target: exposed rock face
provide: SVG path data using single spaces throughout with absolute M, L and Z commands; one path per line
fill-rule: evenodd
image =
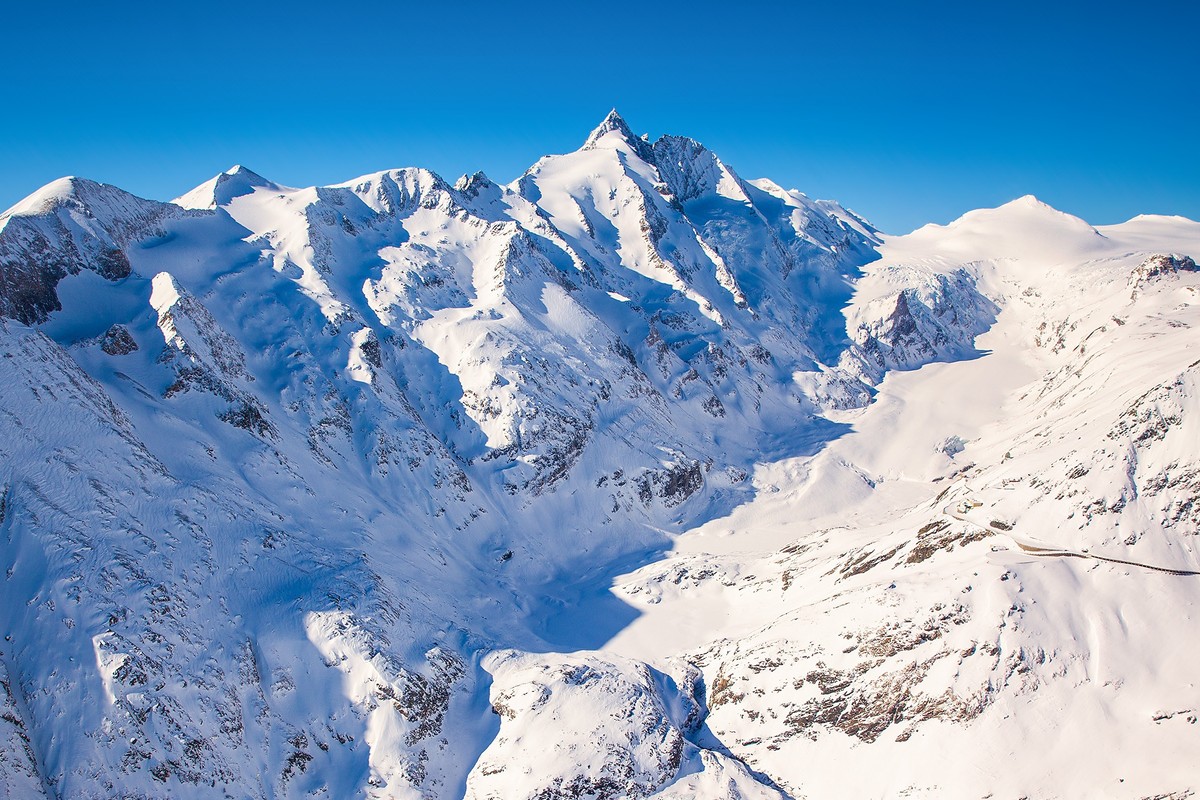
M 183 213 L 176 206 L 143 200 L 114 187 L 77 178 L 66 178 L 49 185 L 15 208 L 0 226 L 0 315 L 28 324 L 43 322 L 50 313 L 62 309 L 55 287 L 62 278 L 88 270 L 109 281 L 118 281 L 130 275 L 131 267 L 125 248 L 137 240 L 159 235 L 161 219 Z
M 1189 256 L 1174 254 L 1154 254 L 1141 263 L 1132 271 L 1129 281 L 1132 288 L 1132 294 L 1135 299 L 1141 289 L 1148 283 L 1164 276 L 1173 275 L 1183 272 L 1194 272 L 1198 269 L 1195 261 Z
M 933 361 L 960 358 L 972 353 L 974 339 L 991 325 L 999 308 L 978 289 L 975 278 L 964 268 L 948 274 L 930 274 L 917 270 L 900 269 L 894 279 L 922 281 L 917 287 L 901 289 L 896 295 L 873 302 L 866 319 L 859 323 L 853 335 L 858 349 L 851 357 L 862 358 L 864 375 L 875 382 L 889 369 L 912 369 Z M 886 316 L 875 316 L 886 309 Z
M 12 690 L 11 681 L 4 666 L 3 652 L 0 652 L 0 791 L 5 797 L 24 800 L 35 798 L 39 800 L 46 797 L 38 770 L 37 758 L 29 732 Z
M 101 350 L 109 355 L 116 356 L 127 355 L 139 349 L 137 343 L 124 325 L 114 324 L 104 334 L 101 341 Z

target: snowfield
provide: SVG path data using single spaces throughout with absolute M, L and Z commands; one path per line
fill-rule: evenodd
M 884 235 L 842 206 L 741 176 L 693 139 L 637 137 L 613 111 L 574 153 L 545 157 L 508 186 L 477 172 L 452 184 L 425 169 L 393 169 L 328 187 L 286 188 L 238 166 L 166 204 L 76 177 L 54 182 L 0 216 L 0 791 L 11 798 L 425 798 L 440 799 L 945 797 L 1186 798 L 1200 791 L 1200 608 L 1200 222 L 1152 215 L 1098 228 L 1028 197 L 902 236 Z

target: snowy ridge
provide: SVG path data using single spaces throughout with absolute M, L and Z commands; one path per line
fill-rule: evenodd
M 0 216 L 0 409 L 0 539 L 3 543 L 0 783 L 11 797 L 210 797 L 215 786 L 241 797 L 577 798 L 1028 794 L 1039 797 L 1194 792 L 1195 745 L 1179 732 L 1200 707 L 1182 657 L 1152 668 L 1142 654 L 1196 632 L 1197 583 L 1123 563 L 1198 571 L 1195 320 L 1200 224 L 1150 216 L 1099 229 L 1029 198 L 892 238 L 839 205 L 738 175 L 715 154 L 687 137 L 640 138 L 614 110 L 574 153 L 544 157 L 508 186 L 477 172 L 452 184 L 426 169 L 391 169 L 328 187 L 286 188 L 238 166 L 166 204 L 79 179 L 60 180 Z M 1099 745 L 1087 753 L 1030 733 L 1031 721 L 1058 713 L 1083 721 Z M 1090 767 L 1064 784 L 1052 767 L 1066 758 Z M 1130 772 L 1105 754 L 1134 751 L 1148 766 Z M 993 769 L 978 755 L 1014 743 Z

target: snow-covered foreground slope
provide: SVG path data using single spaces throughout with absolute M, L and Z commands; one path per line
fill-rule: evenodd
M 56 182 L 0 217 L 0 543 L 4 640 L 0 647 L 0 785 L 10 797 L 287 797 L 512 798 L 934 796 L 1148 796 L 1195 791 L 1197 696 L 1191 677 L 1200 571 L 1195 264 L 1200 224 L 1178 218 L 1141 218 L 1099 230 L 1028 198 L 902 237 L 885 237 L 839 205 L 740 177 L 703 146 L 684 137 L 638 138 L 614 112 L 575 153 L 544 158 L 508 187 L 477 173 L 452 185 L 424 169 L 389 170 L 330 187 L 284 188 L 239 166 L 166 204 L 77 178 Z

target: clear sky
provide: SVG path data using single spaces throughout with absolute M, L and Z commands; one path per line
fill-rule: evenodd
M 1139 213 L 1181 214 L 1200 220 L 1200 4 L 1185 2 L 1002 2 L 798 2 L 435 2 L 110 2 L 8 3 L 0 25 L 0 58 L 5 76 L 0 102 L 0 209 L 67 173 L 111 183 L 148 198 L 170 199 L 237 162 L 290 186 L 337 182 L 388 167 L 425 166 L 450 179 L 481 168 L 497 181 L 510 182 L 541 155 L 573 150 L 614 105 L 638 132 L 685 134 L 704 142 L 745 178 L 766 177 L 814 196 L 838 199 L 889 232 L 902 232 L 1028 193 L 1097 224 L 1121 221 Z

